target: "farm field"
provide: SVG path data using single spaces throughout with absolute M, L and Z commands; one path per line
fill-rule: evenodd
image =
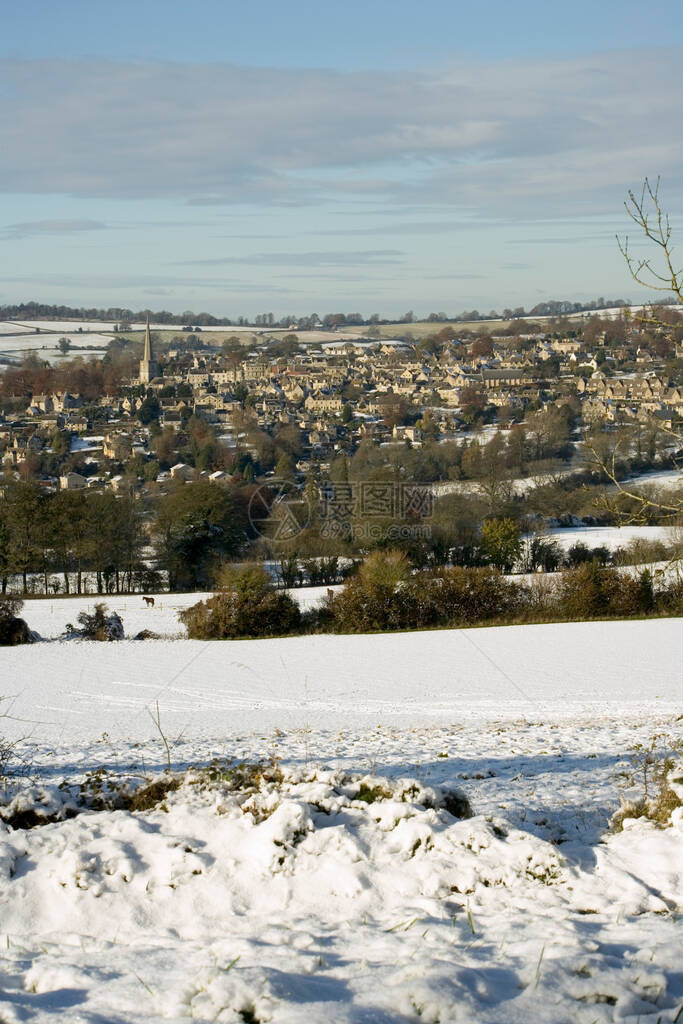
M 50 322 L 44 321 L 26 322 L 0 321 L 0 355 L 19 362 L 27 351 L 38 354 L 52 364 L 79 356 L 85 359 L 101 358 L 113 335 L 111 331 L 113 324 L 105 324 L 97 322 Z M 64 336 L 75 346 L 64 356 L 57 347 L 57 341 Z M 37 327 L 41 333 L 35 333 Z
M 566 550 L 579 541 L 591 548 L 603 546 L 611 551 L 637 541 L 658 541 L 666 545 L 675 544 L 681 531 L 676 528 L 664 526 L 652 526 L 590 527 L 582 526 L 550 529 L 547 536 L 559 543 L 560 547 Z
M 44 809 L 53 823 L 26 829 L 0 824 L 0 1019 L 10 1021 L 247 1021 L 405 1024 L 409 1022 L 673 1022 L 683 1003 L 681 810 L 664 829 L 644 819 L 627 821 L 623 831 L 609 831 L 609 820 L 623 799 L 640 791 L 632 760 L 637 744 L 671 745 L 679 734 L 683 637 L 680 620 L 581 623 L 364 636 L 314 636 L 276 640 L 203 643 L 178 639 L 177 607 L 199 598 L 194 595 L 161 595 L 149 610 L 139 596 L 109 597 L 129 633 L 148 627 L 166 638 L 105 644 L 52 640 L 0 653 L 6 712 L 0 734 L 19 741 L 25 772 L 4 785 L 5 807 Z M 92 809 L 64 818 L 76 795 L 161 780 L 169 759 L 178 787 L 145 809 Z M 44 636 L 56 636 L 90 599 L 27 601 L 22 614 Z M 472 816 L 463 819 L 459 791 L 470 801 Z M 266 767 L 236 770 L 242 762 Z

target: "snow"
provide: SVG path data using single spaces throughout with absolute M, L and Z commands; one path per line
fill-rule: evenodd
M 106 347 L 111 341 L 113 336 L 100 332 L 94 333 L 90 332 L 76 333 L 66 331 L 62 332 L 48 331 L 39 334 L 31 333 L 22 334 L 16 333 L 9 337 L 1 337 L 5 333 L 0 329 L 0 352 L 22 352 L 28 349 L 42 349 L 57 350 L 57 343 L 61 337 L 65 337 L 75 346 L 68 354 L 72 358 L 80 354 L 80 349 L 87 346 Z
M 7 337 L 3 337 L 4 332 L 0 329 L 0 355 L 12 358 L 16 361 L 20 360 L 26 352 L 39 353 L 41 358 L 53 364 L 78 357 L 87 360 L 94 358 L 102 358 L 103 353 L 113 337 L 102 333 L 39 333 L 13 334 Z M 74 347 L 64 354 L 56 347 L 60 337 L 67 337 Z
M 159 595 L 149 610 L 138 596 L 108 597 L 130 634 L 143 626 L 167 636 L 157 641 L 98 644 L 53 641 L 2 651 L 2 691 L 13 699 L 1 733 L 24 738 L 20 750 L 31 768 L 9 784 L 4 798 L 14 809 L 43 808 L 53 822 L 29 830 L 0 824 L 0 1020 L 112 1022 L 189 1021 L 368 1024 L 634 1021 L 672 1023 L 683 1004 L 683 952 L 680 940 L 683 867 L 681 810 L 661 829 L 643 819 L 629 819 L 623 832 L 609 833 L 608 821 L 634 783 L 631 755 L 635 745 L 680 732 L 681 620 L 579 623 L 362 636 L 311 636 L 282 640 L 203 643 L 179 639 L 176 611 L 201 595 Z M 83 810 L 77 799 L 164 778 L 165 746 L 154 719 L 156 702 L 178 785 L 149 810 Z M 52 637 L 92 599 L 27 600 L 23 613 L 31 626 Z M 474 815 L 462 820 L 448 812 L 450 793 L 459 790 L 471 801 Z M 259 761 L 271 765 L 251 774 L 234 766 Z
M 111 321 L 63 320 L 23 320 L 3 321 L 0 325 L 0 334 L 13 329 L 35 331 L 37 327 L 41 332 L 59 332 L 60 336 L 72 334 L 79 337 L 94 332 L 100 332 L 113 333 L 117 322 Z
M 19 335 L 27 333 L 35 329 L 33 328 L 10 321 L 0 321 L 0 336 L 11 335 Z
M 75 623 L 80 612 L 92 610 L 95 602 L 102 601 L 123 619 L 127 637 L 132 637 L 145 628 L 166 637 L 180 637 L 185 635 L 185 631 L 178 618 L 178 613 L 194 604 L 211 596 L 210 593 L 195 592 L 191 593 L 162 593 L 154 595 L 154 607 L 148 606 L 141 594 L 105 595 L 92 594 L 80 597 L 53 597 L 26 600 L 21 613 L 35 631 L 45 638 L 56 638 L 65 632 L 67 622 Z M 304 611 L 318 604 L 326 597 L 328 589 L 339 590 L 340 586 L 336 585 L 329 588 L 325 586 L 316 587 L 294 588 L 289 592 Z M 57 580 L 63 578 L 55 574 Z
M 675 491 L 683 488 L 683 471 L 676 469 L 671 470 L 654 470 L 628 477 L 620 483 L 626 488 L 647 486 L 668 491 Z M 568 476 L 580 468 L 575 465 L 544 472 L 521 478 L 515 478 L 510 481 L 514 493 L 522 496 L 528 494 L 535 488 L 563 476 Z M 431 486 L 435 496 L 442 496 L 453 493 L 477 493 L 481 491 L 481 484 L 473 480 L 435 482 Z
M 636 484 L 640 486 L 647 485 L 657 489 L 670 490 L 677 490 L 683 488 L 683 472 L 679 469 L 672 470 L 659 470 L 651 471 L 629 477 L 621 483 L 625 487 L 630 487 Z
M 92 436 L 82 436 L 72 435 L 71 439 L 70 450 L 73 453 L 80 453 L 101 450 L 104 439 L 104 435 Z
M 239 325 L 229 326 L 231 325 L 199 325 L 200 334 L 215 332 L 230 334 L 249 333 L 249 334 L 262 333 L 269 333 L 268 329 Z M 150 329 L 156 331 L 174 332 L 180 337 L 184 332 L 183 325 L 174 324 L 150 323 Z M 130 325 L 134 331 L 146 329 L 146 321 L 136 321 Z M 283 329 L 277 328 L 272 328 L 271 331 L 278 331 Z M 191 325 L 196 329 L 197 325 Z
M 555 480 L 560 477 L 567 476 L 576 471 L 576 467 L 569 466 L 550 471 L 541 472 L 527 477 L 518 477 L 510 480 L 509 484 L 513 493 L 519 496 L 528 494 L 537 487 L 546 485 L 550 480 Z M 482 482 L 475 480 L 457 480 L 453 481 L 444 481 L 430 484 L 434 495 L 438 497 L 455 493 L 476 494 L 482 492 Z M 495 432 L 495 428 L 488 428 L 482 430 L 477 434 L 478 443 L 485 443 Z M 483 434 L 486 429 L 490 432 L 488 438 Z
M 553 540 L 557 541 L 563 549 L 568 549 L 576 543 L 580 542 L 591 548 L 603 546 L 612 551 L 618 548 L 623 547 L 636 540 L 647 541 L 659 541 L 666 545 L 674 544 L 678 532 L 676 528 L 651 526 L 624 526 L 620 527 L 576 527 L 558 528 L 550 530 L 544 535 Z

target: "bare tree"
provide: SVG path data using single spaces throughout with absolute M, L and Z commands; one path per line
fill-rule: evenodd
M 630 438 L 628 432 L 620 432 L 616 435 L 606 435 L 594 434 L 585 438 L 584 443 L 589 465 L 600 471 L 612 484 L 611 493 L 607 491 L 598 499 L 598 505 L 612 514 L 620 525 L 651 523 L 655 519 L 665 525 L 676 525 L 683 514 L 683 500 L 674 492 L 670 496 L 648 488 L 644 489 L 620 479 L 619 463 L 629 448 Z
M 638 283 L 652 290 L 673 293 L 679 303 L 683 303 L 683 267 L 676 269 L 674 262 L 674 247 L 672 241 L 672 231 L 668 214 L 663 211 L 659 196 L 660 178 L 658 177 L 654 186 L 646 176 L 639 197 L 630 189 L 628 193 L 628 199 L 624 204 L 627 214 L 642 232 L 647 240 L 656 246 L 657 257 L 637 257 L 631 253 L 628 235 L 622 239 L 617 234 L 617 243 L 633 279 Z
M 653 184 L 646 176 L 639 195 L 630 190 L 624 205 L 628 215 L 647 241 L 655 247 L 653 256 L 635 256 L 631 250 L 628 236 L 617 237 L 617 244 L 632 277 L 637 283 L 652 290 L 671 294 L 683 305 L 683 267 L 676 268 L 670 216 L 663 210 L 659 194 L 660 178 Z M 617 461 L 628 440 L 620 435 L 609 452 L 595 438 L 586 440 L 586 448 L 593 464 L 605 474 L 613 486 L 613 498 L 606 494 L 602 502 L 623 522 L 650 522 L 653 516 L 668 523 L 677 523 L 683 515 L 683 501 L 679 494 L 667 495 L 644 492 L 617 479 Z M 638 322 L 666 326 L 653 307 L 649 316 L 638 317 Z M 663 431 L 677 444 L 683 445 L 683 432 L 675 428 Z

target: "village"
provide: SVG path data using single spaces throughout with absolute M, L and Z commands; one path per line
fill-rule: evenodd
M 309 343 L 306 332 L 271 335 L 241 333 L 218 344 L 200 328 L 170 337 L 146 326 L 138 369 L 95 396 L 68 391 L 27 392 L 25 379 L 15 372 L 21 391 L 0 407 L 0 445 L 3 475 L 37 480 L 42 487 L 67 489 L 102 488 L 140 492 L 174 481 L 252 479 L 275 474 L 302 484 L 310 473 L 326 474 L 336 456 L 352 456 L 361 445 L 420 447 L 426 443 L 489 441 L 492 431 L 522 424 L 529 415 L 564 407 L 572 410 L 575 440 L 586 430 L 611 430 L 640 424 L 658 437 L 652 457 L 667 447 L 667 436 L 683 420 L 682 330 L 674 313 L 654 329 L 633 318 L 614 322 L 594 317 L 579 321 L 521 324 L 522 333 L 489 334 L 484 327 L 469 335 L 448 325 L 420 338 L 337 338 L 333 330 Z M 211 450 L 199 457 L 186 444 L 187 422 L 203 424 L 211 439 Z M 139 334 L 113 340 L 118 353 L 139 351 Z M 5 394 L 12 389 L 10 371 L 4 375 Z M 287 444 L 268 445 L 268 438 L 285 439 Z M 564 452 L 570 462 L 578 453 Z

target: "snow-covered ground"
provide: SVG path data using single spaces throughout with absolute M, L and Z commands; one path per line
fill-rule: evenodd
M 677 528 L 653 526 L 623 526 L 621 527 L 572 527 L 551 529 L 545 536 L 558 542 L 563 549 L 568 549 L 576 543 L 580 542 L 591 548 L 603 546 L 611 551 L 626 546 L 635 540 L 646 541 L 659 541 L 666 545 L 674 544 L 680 532 Z
M 118 613 L 123 620 L 126 636 L 131 637 L 146 629 L 158 634 L 165 638 L 185 637 L 185 630 L 178 618 L 178 613 L 194 604 L 211 596 L 207 593 L 194 592 L 190 593 L 163 593 L 154 595 L 154 607 L 149 606 L 141 594 L 103 595 L 90 594 L 86 596 L 31 599 L 25 601 L 21 614 L 35 631 L 45 638 L 56 638 L 65 632 L 67 622 L 75 624 L 79 613 L 83 611 L 92 611 L 95 602 L 103 601 L 109 609 Z M 303 610 L 319 604 L 326 596 L 328 587 L 295 588 L 289 591 Z M 328 589 L 337 590 L 341 588 L 337 585 Z
M 84 436 L 72 435 L 70 445 L 70 451 L 73 453 L 79 453 L 98 450 L 102 448 L 102 444 L 104 440 L 104 435 L 90 436 Z
M 653 488 L 669 491 L 675 491 L 683 488 L 683 470 L 678 469 L 668 470 L 655 470 L 632 476 L 622 482 L 624 487 L 639 486 L 646 485 Z
M 85 333 L 102 332 L 112 333 L 117 322 L 77 320 L 38 320 L 13 320 L 0 322 L 0 333 L 18 332 L 28 330 L 35 332 L 36 328 L 42 331 L 71 333 L 72 332 L 81 335 Z
M 651 489 L 670 491 L 677 491 L 683 489 L 683 472 L 679 469 L 649 471 L 626 478 L 622 483 L 623 487 L 641 489 L 646 486 Z M 551 471 L 542 472 L 522 478 L 516 478 L 509 482 L 517 495 L 529 494 L 533 489 L 559 477 L 570 475 L 582 467 L 576 462 L 570 466 L 564 466 Z M 438 497 L 454 493 L 478 493 L 482 486 L 475 480 L 440 481 L 431 485 L 433 493 Z M 477 436 L 482 444 L 488 438 L 481 431 Z
M 549 480 L 568 475 L 576 471 L 576 467 L 562 467 L 551 472 L 547 471 L 522 478 L 515 478 L 509 481 L 512 493 L 519 495 L 524 495 L 528 494 L 537 487 L 545 485 Z M 455 480 L 438 482 L 431 485 L 432 491 L 436 497 L 442 497 L 451 494 L 463 493 L 468 494 L 482 493 L 482 484 L 476 480 Z M 483 435 L 482 431 L 476 435 L 478 443 L 482 444 L 491 438 Z M 491 430 L 493 428 L 483 428 Z
M 13 361 L 18 361 L 29 351 L 52 364 L 78 357 L 88 360 L 92 358 L 102 358 L 103 353 L 113 336 L 100 333 L 46 333 L 36 334 L 31 332 L 13 333 L 6 337 L 0 328 L 0 356 L 10 357 Z M 74 347 L 65 354 L 58 349 L 57 344 L 60 337 L 67 337 Z
M 19 335 L 34 332 L 34 328 L 31 328 L 25 325 L 19 324 L 12 321 L 0 321 L 0 336 L 13 335 Z
M 194 764 L 193 772 L 149 810 L 93 810 L 29 830 L 0 825 L 0 1021 L 128 1023 L 148 1020 L 366 1024 L 488 1022 L 492 1024 L 630 1021 L 671 1024 L 683 1005 L 683 948 L 680 941 L 683 864 L 680 815 L 664 830 L 640 819 L 611 835 L 607 823 L 633 779 L 632 751 L 659 733 L 672 738 L 679 729 L 683 629 L 674 619 L 477 629 L 370 636 L 312 636 L 283 640 L 204 643 L 170 639 L 112 644 L 55 641 L 0 651 L 1 690 L 12 698 L 1 734 L 26 737 L 20 749 L 31 765 L 24 780 L 49 813 L 74 803 L 79 782 L 95 796 L 111 777 L 154 779 L 166 763 L 164 742 L 150 714 L 157 711 L 175 771 Z M 162 595 L 149 610 L 138 597 L 109 598 L 130 634 L 143 627 L 167 634 L 179 631 L 175 611 L 199 595 Z M 88 600 L 27 601 L 22 614 L 44 635 L 56 635 Z M 228 760 L 275 760 L 275 766 L 241 783 Z M 469 798 L 475 815 L 463 821 L 447 812 L 456 787 Z

